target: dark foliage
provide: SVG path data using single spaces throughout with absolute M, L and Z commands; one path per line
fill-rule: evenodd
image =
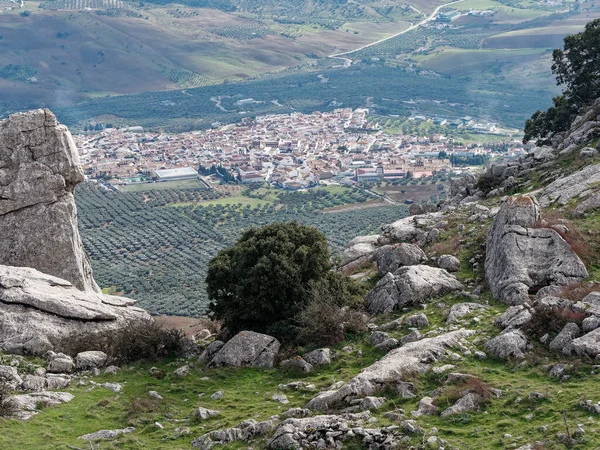
M 234 333 L 244 330 L 252 330 L 273 335 L 287 343 L 297 340 L 298 316 L 313 297 L 313 291 L 318 287 L 334 292 L 342 299 L 351 292 L 340 276 L 330 274 L 332 261 L 325 236 L 315 228 L 293 222 L 285 223 L 275 223 L 246 231 L 234 245 L 222 251 L 209 263 L 206 281 L 208 295 L 211 301 L 209 311 L 212 318 L 224 321 L 224 326 Z
M 595 19 L 587 24 L 584 31 L 564 38 L 564 49 L 554 49 L 552 71 L 556 75 L 557 84 L 564 87 L 563 95 L 553 98 L 554 105 L 545 112 L 539 111 L 535 112 L 530 120 L 526 120 L 524 142 L 537 138 L 538 145 L 548 144 L 553 134 L 567 130 L 579 111 L 600 97 L 600 49 L 600 19 Z
M 148 360 L 152 361 L 171 356 L 181 356 L 193 350 L 192 343 L 181 330 L 164 328 L 159 323 L 152 321 L 129 324 L 120 330 L 97 334 L 84 340 L 76 336 L 65 340 L 57 345 L 61 350 L 74 356 L 78 353 L 84 351 L 96 350 L 105 352 L 111 358 L 120 363 L 126 363 L 141 360 Z
M 580 327 L 583 320 L 586 316 L 585 313 L 575 312 L 570 309 L 548 308 L 537 308 L 531 320 L 527 326 L 527 330 L 529 334 L 536 338 L 540 338 L 546 334 L 553 336 L 559 333 L 567 323 L 572 322 L 577 323 Z

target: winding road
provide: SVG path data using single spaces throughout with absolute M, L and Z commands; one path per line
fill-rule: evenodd
M 425 24 L 434 20 L 437 16 L 441 9 L 451 5 L 463 2 L 464 0 L 456 0 L 449 3 L 446 3 L 439 6 L 425 19 L 417 23 L 411 24 L 411 26 L 405 30 L 395 34 L 352 50 L 329 55 L 330 58 L 340 59 L 344 61 L 344 66 L 349 67 L 352 63 L 352 59 L 343 56 L 351 54 L 381 43 L 413 30 Z M 416 11 L 421 12 L 417 10 L 413 7 Z

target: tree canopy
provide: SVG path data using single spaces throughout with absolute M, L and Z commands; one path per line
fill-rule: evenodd
M 222 251 L 209 263 L 206 281 L 208 295 L 210 300 L 209 311 L 214 318 L 222 320 L 229 331 L 235 333 L 245 329 L 268 333 L 284 340 L 290 340 L 287 335 L 296 322 L 296 318 L 310 299 L 309 295 L 311 283 L 326 279 L 332 267 L 331 257 L 325 236 L 315 228 L 291 222 L 289 223 L 275 223 L 246 231 L 234 245 Z
M 600 19 L 596 19 L 586 24 L 584 32 L 564 37 L 564 49 L 554 49 L 552 71 L 556 75 L 557 85 L 565 87 L 563 93 L 553 99 L 553 106 L 546 111 L 537 111 L 526 122 L 524 130 L 524 143 L 536 138 L 538 145 L 549 144 L 552 136 L 556 133 L 567 130 L 581 108 L 589 105 L 600 96 Z

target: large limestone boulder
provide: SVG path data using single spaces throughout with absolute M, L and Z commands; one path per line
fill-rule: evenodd
M 90 265 L 83 248 L 77 226 L 77 213 L 72 190 L 84 179 L 74 141 L 66 127 L 59 124 L 49 110 L 36 110 L 25 113 L 14 114 L 0 123 L 0 351 L 40 355 L 50 350 L 63 350 L 68 341 L 73 342 L 90 340 L 94 335 L 120 329 L 134 322 L 153 320 L 146 312 L 133 306 L 136 301 L 125 298 L 103 295 L 93 279 Z
M 588 166 L 566 177 L 559 178 L 545 188 L 540 196 L 540 203 L 543 208 L 555 203 L 562 206 L 566 205 L 569 201 L 575 198 L 583 199 L 589 196 L 593 192 L 597 190 L 597 186 L 600 181 L 600 164 Z
M 427 260 L 427 256 L 417 244 L 403 243 L 394 245 L 388 245 L 381 248 L 375 253 L 375 257 L 378 267 L 379 276 L 383 276 L 389 272 L 394 272 L 400 267 L 421 264 Z
M 501 359 L 507 359 L 511 358 L 522 359 L 525 357 L 525 352 L 528 346 L 527 336 L 521 330 L 515 329 L 511 329 L 504 332 L 488 341 L 485 345 L 489 353 Z
M 569 245 L 555 230 L 547 228 L 534 228 L 540 219 L 540 208 L 534 197 L 521 196 L 508 199 L 497 214 L 487 236 L 485 268 L 486 278 L 494 297 L 510 305 L 522 304 L 528 300 L 530 294 L 547 285 L 561 285 L 578 282 L 587 277 L 588 273 L 583 263 Z
M 306 407 L 313 410 L 324 411 L 335 409 L 342 409 L 358 398 L 364 398 L 381 392 L 392 384 L 414 378 L 415 374 L 427 372 L 433 363 L 445 357 L 448 349 L 459 344 L 464 339 L 474 334 L 474 331 L 461 329 L 434 337 L 408 343 L 399 348 L 392 350 L 381 359 L 365 369 L 359 374 L 343 385 L 339 389 L 321 392 L 308 403 Z
M 214 367 L 230 366 L 237 367 L 255 367 L 272 368 L 280 346 L 279 341 L 274 337 L 251 331 L 242 331 L 235 336 L 230 340 L 218 351 L 208 365 Z
M 48 110 L 40 110 L 12 115 L 0 124 L 0 264 L 4 265 L 35 268 L 40 271 L 69 281 L 78 289 L 99 292 L 99 288 L 93 280 L 91 267 L 84 251 L 77 226 L 77 212 L 73 195 L 74 187 L 85 179 L 79 161 L 78 153 L 71 135 L 65 126 L 59 125 L 54 115 Z
M 453 291 L 461 290 L 463 286 L 456 278 L 445 270 L 424 265 L 413 265 L 415 266 L 400 267 L 394 274 L 388 273 L 377 283 L 375 287 L 367 296 L 365 300 L 369 313 L 378 314 L 388 313 L 395 309 L 408 305 L 419 304 L 429 299 L 437 297 Z
M 42 355 L 52 349 L 62 350 L 61 344 L 66 340 L 74 341 L 85 339 L 90 339 L 93 335 L 119 329 L 131 323 L 152 320 L 150 316 L 143 310 L 134 306 L 135 301 L 130 299 L 105 295 L 91 290 L 81 291 L 66 280 L 42 273 L 31 268 L 0 266 L 0 350 L 12 353 Z

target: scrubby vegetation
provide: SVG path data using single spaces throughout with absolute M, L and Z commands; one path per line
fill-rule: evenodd
M 332 339 L 322 339 L 323 332 L 312 334 L 303 325 L 316 326 L 311 322 L 317 318 L 318 308 L 328 302 L 328 312 L 335 317 L 340 316 L 335 310 L 353 304 L 360 304 L 364 292 L 351 280 L 342 274 L 332 272 L 333 264 L 325 236 L 315 228 L 291 222 L 287 223 L 275 223 L 246 231 L 234 245 L 220 252 L 209 263 L 207 274 L 207 293 L 211 302 L 208 309 L 211 316 L 218 320 L 222 320 L 225 327 L 233 334 L 246 329 L 270 334 L 287 343 L 299 341 L 299 332 L 308 343 L 322 344 Z M 331 335 L 335 336 L 336 332 L 332 330 Z

